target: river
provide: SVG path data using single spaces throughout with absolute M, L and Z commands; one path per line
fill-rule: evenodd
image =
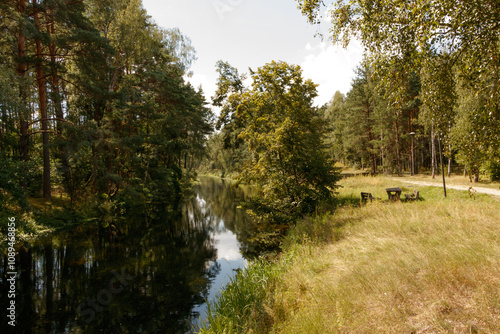
M 2 311 L 1 333 L 190 333 L 204 320 L 207 300 L 212 300 L 247 261 L 243 255 L 249 250 L 246 241 L 249 237 L 250 219 L 243 210 L 237 208 L 238 202 L 251 195 L 248 190 L 231 186 L 229 182 L 214 178 L 202 177 L 194 190 L 194 196 L 184 202 L 175 212 L 152 219 L 134 219 L 116 224 L 116 229 L 80 228 L 52 234 L 18 248 L 18 255 L 16 259 L 16 325 L 15 330 L 6 324 L 7 293 L 9 287 L 6 255 L 2 256 L 0 264 L 0 303 Z

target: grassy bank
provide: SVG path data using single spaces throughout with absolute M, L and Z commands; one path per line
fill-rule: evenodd
M 62 196 L 58 196 L 49 201 L 41 198 L 28 198 L 29 209 L 25 211 L 15 208 L 8 212 L 0 211 L 0 243 L 6 241 L 7 221 L 8 218 L 14 218 L 16 223 L 16 239 L 19 241 L 28 241 L 52 232 L 58 229 L 70 227 L 74 225 L 81 219 L 75 211 L 69 210 L 70 202 Z
M 500 333 L 500 200 L 483 194 L 471 199 L 466 192 L 449 190 L 448 198 L 443 198 L 441 189 L 434 187 L 417 187 L 423 200 L 416 203 L 389 203 L 379 201 L 359 207 L 359 191 L 367 191 L 380 198 L 386 199 L 385 187 L 401 186 L 408 193 L 414 189 L 387 178 L 355 177 L 343 181 L 339 196 L 342 205 L 334 215 L 328 214 L 301 221 L 289 234 L 283 255 L 272 264 L 258 263 L 239 275 L 235 281 L 221 296 L 217 304 L 211 306 L 210 323 L 212 327 L 203 329 L 202 333 L 476 333 Z

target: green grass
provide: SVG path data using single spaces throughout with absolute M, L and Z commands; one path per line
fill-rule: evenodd
M 255 262 L 245 270 L 239 273 L 236 277 L 232 279 L 223 292 L 218 297 L 216 301 L 212 303 L 208 303 L 207 320 L 210 326 L 205 325 L 201 327 L 199 333 L 242 333 L 246 332 L 248 328 L 264 327 L 270 324 L 271 318 L 263 305 L 269 297 L 267 292 L 279 284 L 280 277 L 284 272 L 284 266 L 286 266 L 286 260 L 279 263 L 274 263 L 261 261 Z
M 411 192 L 414 188 L 399 184 L 389 178 L 356 177 L 343 180 L 339 195 L 342 206 L 333 214 L 328 214 L 302 220 L 289 234 L 283 256 L 275 263 L 262 266 L 257 286 L 240 288 L 241 275 L 231 285 L 231 294 L 256 295 L 260 302 L 248 303 L 237 297 L 239 307 L 227 306 L 224 317 L 219 317 L 218 304 L 211 307 L 211 323 L 217 323 L 217 327 L 205 328 L 203 333 L 430 333 L 500 333 L 500 199 L 479 194 L 474 201 L 465 191 L 450 191 L 447 198 L 443 198 L 442 189 L 435 187 L 417 187 L 423 200 L 410 203 L 387 203 L 385 187 L 402 186 L 404 192 Z M 363 190 L 383 199 L 366 205 L 359 206 L 359 194 Z M 220 300 L 226 299 L 224 291 Z

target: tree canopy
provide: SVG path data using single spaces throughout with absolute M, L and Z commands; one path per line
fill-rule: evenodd
M 338 179 L 338 174 L 333 166 L 333 162 L 328 158 L 324 141 L 325 127 L 317 108 L 313 106 L 313 99 L 317 96 L 316 85 L 310 80 L 303 79 L 301 67 L 273 61 L 259 68 L 255 71 L 249 70 L 252 81 L 251 87 L 243 87 L 241 77 L 228 63 L 219 63 L 221 69 L 217 94 L 213 99 L 223 107 L 219 121 L 233 131 L 237 131 L 237 136 L 248 146 L 249 156 L 242 165 L 239 177 L 240 181 L 261 185 L 263 195 L 253 203 L 252 210 L 261 216 L 279 222 L 290 222 L 297 216 L 312 212 L 319 203 L 331 199 Z
M 420 122 L 427 125 L 441 138 L 450 138 L 451 133 L 462 133 L 460 143 L 452 138 L 448 140 L 450 147 L 460 151 L 456 158 L 477 175 L 477 166 L 488 164 L 485 158 L 463 149 L 477 146 L 471 136 L 464 136 L 463 129 L 481 133 L 481 149 L 489 154 L 491 161 L 497 165 L 500 161 L 499 145 L 500 139 L 500 93 L 499 89 L 500 59 L 500 7 L 497 1 L 489 0 L 473 1 L 414 1 L 392 0 L 388 1 L 364 0 L 337 1 L 329 3 L 317 0 L 297 0 L 298 6 L 311 24 L 319 24 L 325 12 L 331 20 L 331 40 L 346 47 L 352 38 L 360 40 L 364 46 L 380 92 L 390 108 L 395 108 L 396 114 L 408 107 L 409 99 L 407 87 L 411 76 L 421 76 L 421 86 L 417 92 L 423 107 Z M 474 98 L 480 107 L 468 109 L 464 106 Z M 463 143 L 463 138 L 471 138 L 468 144 Z M 479 159 L 473 168 L 470 161 Z
M 68 195 L 71 201 L 90 202 L 89 207 L 95 204 L 94 214 L 108 210 L 112 213 L 139 207 L 144 208 L 179 197 L 181 187 L 190 177 L 204 153 L 206 137 L 212 132 L 212 112 L 207 106 L 203 92 L 192 87 L 184 78 L 196 56 L 190 40 L 177 29 L 166 29 L 158 27 L 144 9 L 141 0 L 102 1 L 11 0 L 2 2 L 0 13 L 2 17 L 0 103 L 1 120 L 0 137 L 1 156 L 7 167 L 3 168 L 0 187 L 6 190 L 0 199 L 5 210 L 13 197 L 41 195 L 49 200 L 54 191 Z M 27 177 L 21 178 L 13 175 L 24 166 Z

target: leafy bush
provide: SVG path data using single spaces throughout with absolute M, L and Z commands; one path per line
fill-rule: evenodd
M 492 181 L 500 181 L 500 162 L 497 162 L 495 161 L 490 163 L 488 167 L 488 173 Z
M 27 195 L 30 191 L 37 187 L 37 176 L 39 175 L 34 168 L 33 163 L 13 160 L 8 158 L 3 157 L 0 160 L 0 207 L 5 211 L 8 207 L 13 210 L 13 206 L 17 206 L 24 211 L 28 208 Z

